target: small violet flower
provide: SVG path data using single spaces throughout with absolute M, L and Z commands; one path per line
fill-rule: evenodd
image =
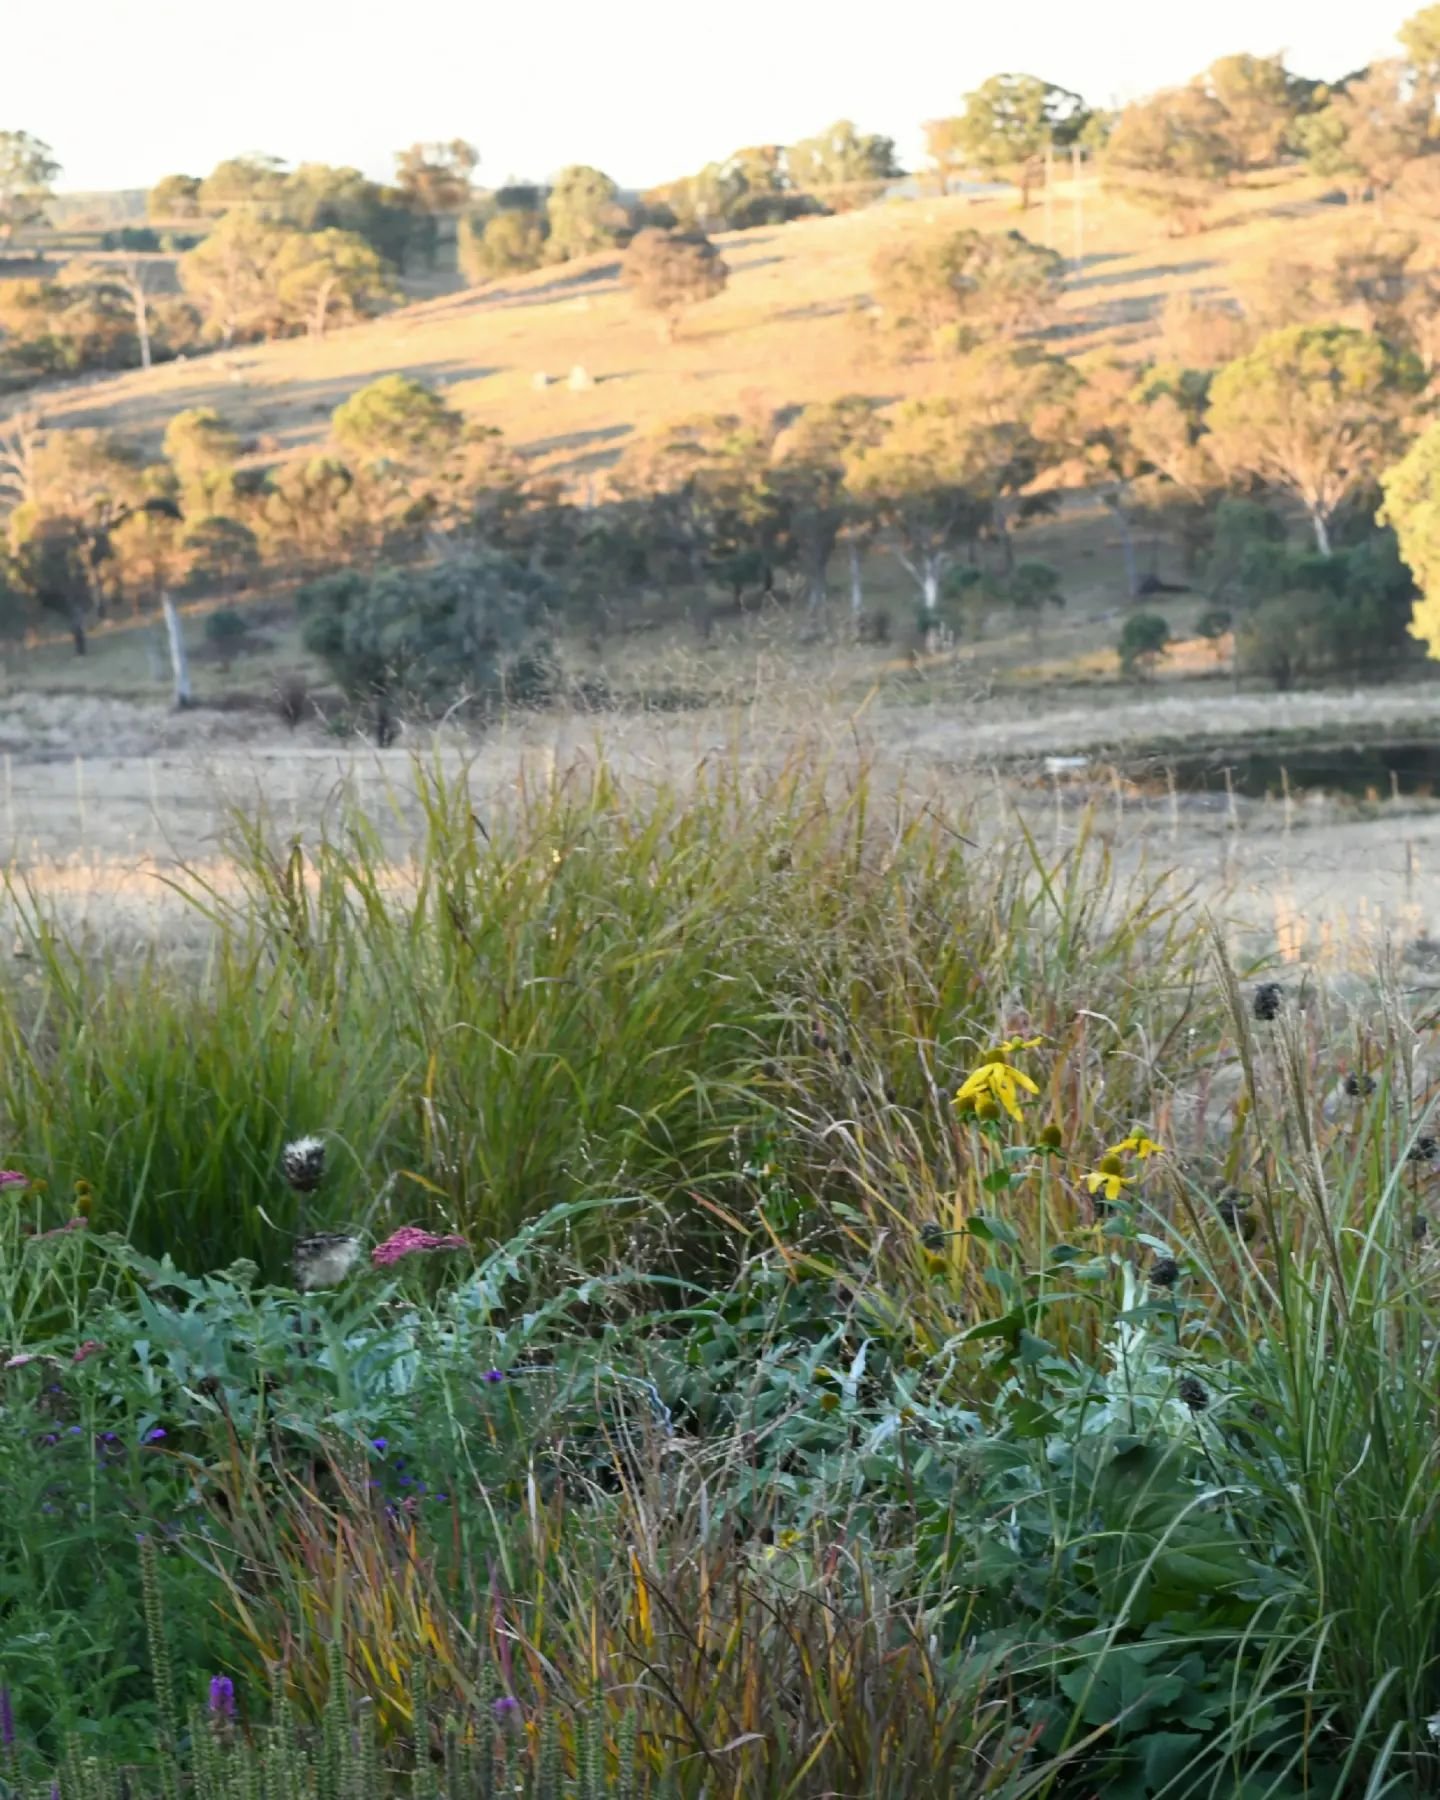
M 229 1721 L 234 1719 L 236 1712 L 236 1701 L 233 1680 L 226 1675 L 218 1675 L 211 1678 L 209 1689 L 208 1710 L 213 1717 Z

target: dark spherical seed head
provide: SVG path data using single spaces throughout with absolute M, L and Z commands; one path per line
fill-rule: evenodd
M 1149 1278 L 1152 1284 L 1165 1289 L 1173 1288 L 1178 1281 L 1180 1273 L 1179 1266 L 1173 1258 L 1164 1257 L 1155 1259 L 1152 1265 Z
M 1257 986 L 1252 995 L 1252 1014 L 1258 1021 L 1272 1021 L 1278 1017 L 1282 1008 L 1284 996 L 1283 988 L 1276 982 L 1266 982 Z
M 326 1149 L 323 1139 L 308 1136 L 286 1145 L 282 1153 L 281 1168 L 283 1178 L 294 1191 L 307 1194 L 318 1190 L 324 1176 Z
M 1432 1135 L 1424 1135 L 1417 1138 L 1407 1151 L 1406 1158 L 1410 1162 L 1433 1162 L 1440 1153 L 1440 1142 Z
M 919 1235 L 921 1244 L 928 1250 L 935 1251 L 942 1249 L 946 1238 L 945 1231 L 937 1221 L 927 1219 L 920 1227 Z
M 1208 1391 L 1200 1380 L 1193 1376 L 1181 1377 L 1177 1387 L 1178 1398 L 1193 1412 L 1199 1412 L 1205 1410 L 1209 1403 Z
M 1376 1084 L 1374 1078 L 1366 1073 L 1360 1072 L 1347 1075 L 1344 1082 L 1344 1093 L 1351 1098 L 1363 1098 L 1372 1095 L 1375 1091 Z
M 1050 1150 L 1058 1150 L 1062 1147 L 1063 1139 L 1061 1128 L 1058 1124 L 1052 1122 L 1044 1127 L 1039 1134 L 1038 1141 L 1040 1147 Z
M 1412 1236 L 1416 1242 L 1423 1240 L 1427 1236 L 1429 1229 L 1429 1222 L 1427 1216 L 1422 1213 L 1416 1215 L 1412 1222 Z

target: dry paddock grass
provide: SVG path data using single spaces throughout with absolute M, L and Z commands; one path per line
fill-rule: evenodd
M 362 742 L 279 736 L 261 720 L 226 719 L 227 736 L 198 714 L 179 719 L 135 708 L 126 726 L 119 702 L 105 702 L 106 731 L 94 720 L 90 739 L 114 743 L 112 755 L 77 753 L 84 731 L 44 761 L 8 752 L 0 766 L 0 836 L 16 886 L 85 931 L 134 947 L 199 926 L 169 884 L 187 867 L 222 894 L 235 891 L 223 847 L 233 810 L 265 811 L 277 843 L 312 842 L 352 804 L 360 805 L 382 831 L 401 882 L 420 827 L 415 758 L 437 758 L 450 769 L 467 766 L 481 819 L 502 814 L 521 784 L 582 779 L 602 758 L 636 791 L 689 780 L 710 764 L 736 762 L 758 773 L 795 754 L 827 759 L 840 781 L 860 757 L 871 759 L 882 792 L 900 787 L 964 811 L 978 844 L 1027 828 L 1045 853 L 1089 830 L 1124 872 L 1161 881 L 1166 893 L 1191 892 L 1224 922 L 1237 955 L 1277 954 L 1293 965 L 1359 971 L 1440 929 L 1440 809 L 1408 801 L 1359 808 L 1315 796 L 1291 806 L 1169 794 L 1122 780 L 1097 755 L 1090 769 L 1056 780 L 1036 761 L 1001 772 L 995 759 L 1012 750 L 1045 752 L 1096 741 L 1103 721 L 1114 744 L 1128 731 L 1155 736 L 1162 716 L 1185 703 L 1138 698 L 1119 716 L 983 702 L 946 717 L 944 708 L 847 708 L 771 695 L 751 706 L 671 718 L 533 715 L 502 724 L 480 743 L 432 739 L 380 753 Z M 1356 698 L 1348 716 L 1363 710 L 1423 714 L 1423 692 Z M 1237 730 L 1275 721 L 1273 696 L 1234 700 L 1231 722 Z M 1296 715 L 1320 710 L 1321 695 L 1289 702 Z

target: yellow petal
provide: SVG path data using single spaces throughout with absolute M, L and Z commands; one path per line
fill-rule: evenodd
M 971 1073 L 962 1084 L 955 1097 L 956 1105 L 989 1089 L 989 1076 L 987 1067 L 983 1066 Z

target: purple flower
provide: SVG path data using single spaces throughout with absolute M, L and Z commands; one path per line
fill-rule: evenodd
M 492 1703 L 492 1713 L 499 1719 L 515 1713 L 519 1711 L 519 1702 L 515 1697 L 506 1695 L 496 1699 Z
M 236 1714 L 236 1702 L 233 1681 L 229 1676 L 218 1675 L 210 1678 L 208 1708 L 211 1715 L 218 1719 L 233 1720 Z
M 504 1372 L 495 1367 L 486 1372 L 483 1378 L 487 1383 L 497 1383 L 502 1382 L 505 1378 Z
M 15 1722 L 12 1699 L 9 1688 L 5 1686 L 0 1686 L 0 1747 L 7 1751 L 13 1751 L 16 1738 Z
M 389 1440 L 384 1437 L 377 1437 L 371 1441 L 371 1447 L 378 1452 L 385 1452 L 389 1446 Z
M 146 1433 L 143 1441 L 146 1443 L 154 1443 L 165 1439 L 167 1434 L 164 1428 L 156 1427 Z

